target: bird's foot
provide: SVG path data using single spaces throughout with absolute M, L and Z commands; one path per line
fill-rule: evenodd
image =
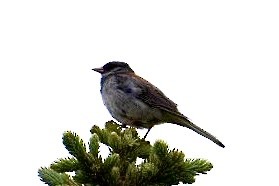
M 150 128 L 148 128 L 148 130 L 143 138 L 145 140 L 152 127 Z
M 126 124 L 121 124 L 121 128 L 128 128 Z

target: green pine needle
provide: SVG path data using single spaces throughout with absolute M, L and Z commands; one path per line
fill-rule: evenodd
M 64 173 L 59 173 L 51 169 L 45 168 L 40 168 L 38 172 L 41 179 L 41 181 L 42 181 L 50 186 L 64 185 L 71 186 L 78 186 L 81 184 L 75 183 L 72 179 L 71 181 L 70 176 Z
M 176 185 L 180 183 L 194 183 L 196 175 L 205 174 L 213 168 L 212 164 L 206 160 L 198 159 L 186 159 L 184 153 L 175 149 L 170 150 L 167 144 L 161 140 L 156 141 L 153 145 L 139 137 L 135 128 L 127 128 L 123 130 L 117 123 L 111 121 L 106 123 L 105 129 L 101 129 L 97 126 L 93 126 L 91 130 L 92 136 L 89 141 L 89 149 L 88 151 L 82 139 L 74 133 L 69 131 L 65 132 L 63 136 L 63 142 L 66 148 L 72 156 L 71 158 L 60 159 L 51 164 L 50 168 L 43 168 L 39 169 L 39 176 L 43 182 L 49 185 L 74 185 L 72 186 L 83 185 L 89 186 L 98 185 L 111 185 L 115 186 L 136 185 L 163 185 Z M 108 146 L 110 150 L 109 156 L 104 159 L 100 156 L 99 151 L 100 143 Z M 140 157 L 144 160 L 139 164 L 135 164 Z M 71 177 L 66 173 L 73 172 L 75 176 Z
M 51 164 L 50 168 L 56 171 L 57 172 L 61 173 L 66 172 L 71 172 L 75 171 L 79 169 L 79 165 L 77 160 L 74 158 L 66 158 L 64 159 L 60 159 L 57 161 L 56 161 L 52 164 Z

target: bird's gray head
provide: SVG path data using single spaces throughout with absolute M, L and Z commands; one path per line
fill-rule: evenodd
M 106 64 L 103 67 L 99 68 L 95 68 L 91 70 L 93 70 L 100 73 L 104 76 L 104 75 L 106 76 L 113 73 L 126 72 L 134 72 L 127 63 L 123 62 L 113 61 L 111 62 L 110 62 Z

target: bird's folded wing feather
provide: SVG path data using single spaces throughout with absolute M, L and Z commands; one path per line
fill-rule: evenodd
M 145 103 L 152 107 L 158 108 L 174 112 L 178 111 L 177 106 L 177 104 L 176 104 L 166 96 L 165 96 L 163 92 L 149 82 L 142 78 L 138 76 L 133 76 L 134 81 L 137 87 L 138 86 L 139 86 L 141 91 L 139 91 L 136 95 L 137 98 L 141 100 Z

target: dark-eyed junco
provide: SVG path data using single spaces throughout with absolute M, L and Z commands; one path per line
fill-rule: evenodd
M 221 147 L 225 147 L 219 140 L 209 133 L 194 124 L 186 117 L 178 111 L 176 104 L 164 95 L 158 88 L 142 78 L 136 75 L 127 63 L 114 61 L 106 64 L 100 68 L 94 68 L 93 70 L 100 73 L 102 75 L 101 82 L 101 93 L 104 104 L 112 116 L 114 118 L 120 122 L 125 126 L 127 125 L 139 128 L 147 128 L 148 130 L 144 138 L 146 137 L 151 128 L 155 125 L 165 123 L 171 123 L 186 127 L 209 139 Z

